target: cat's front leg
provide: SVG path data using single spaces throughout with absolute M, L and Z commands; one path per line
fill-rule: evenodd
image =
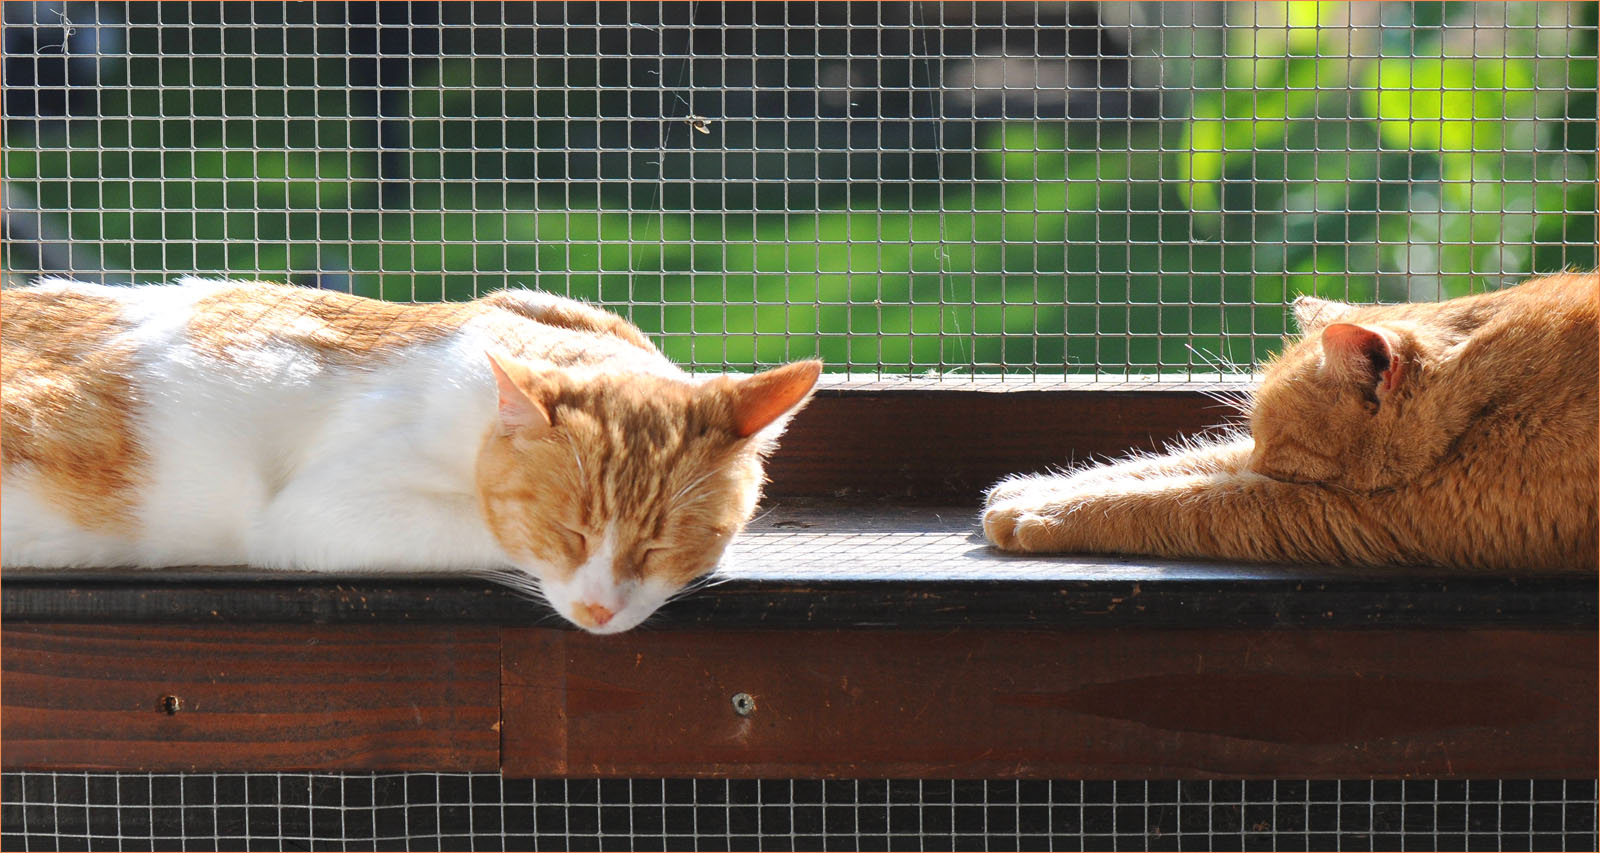
M 992 504 L 983 515 L 985 535 L 997 546 L 1007 551 L 1117 553 L 1173 558 L 1203 558 L 1251 561 L 1380 564 L 1402 560 L 1411 549 L 1397 539 L 1393 527 L 1383 523 L 1365 498 L 1313 485 L 1282 482 L 1243 470 L 1215 473 L 1183 474 L 1066 485 L 1052 492 L 1028 493 Z
M 1203 550 L 1194 533 L 1205 527 L 1196 517 L 1195 502 L 1208 504 L 1207 513 L 1220 509 L 1221 500 L 1207 488 L 1216 475 L 1181 474 L 1162 477 L 1078 478 L 1036 478 L 1027 488 L 994 494 L 982 518 L 986 537 L 1000 549 L 1018 552 L 1075 552 L 1151 554 L 1163 556 L 1201 556 L 1195 552 Z
M 1141 481 L 1178 475 L 1228 473 L 1243 470 L 1254 445 L 1248 434 L 1235 433 L 1194 442 L 1160 455 L 1137 455 L 1113 462 L 1063 473 L 1011 476 L 999 482 L 986 493 L 985 506 L 990 509 L 1013 502 L 1023 506 L 1049 504 L 1059 497 L 1088 491 L 1120 482 L 1137 483 Z

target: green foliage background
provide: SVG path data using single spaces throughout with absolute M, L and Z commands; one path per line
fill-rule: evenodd
M 1162 60 L 1163 95 L 1187 113 L 1157 121 L 974 121 L 966 150 L 880 152 L 871 180 L 855 180 L 845 144 L 819 138 L 815 154 L 769 150 L 764 122 L 721 116 L 708 135 L 681 128 L 658 153 L 585 151 L 572 140 L 618 113 L 596 65 L 445 58 L 406 94 L 410 140 L 403 208 L 385 200 L 376 122 L 357 115 L 339 63 L 311 56 L 269 61 L 228 55 L 161 58 L 158 28 L 131 29 L 125 81 L 103 81 L 97 120 L 6 131 L 4 173 L 79 245 L 99 248 L 101 267 L 155 279 L 190 270 L 282 278 L 331 269 L 348 272 L 355 292 L 392 299 L 465 299 L 503 285 L 541 287 L 615 306 L 660 340 L 671 357 L 698 366 L 743 368 L 818 353 L 835 369 L 1137 373 L 1206 370 L 1207 352 L 1244 365 L 1269 353 L 1284 330 L 1284 301 L 1301 292 L 1361 300 L 1448 297 L 1507 283 L 1528 272 L 1596 265 L 1595 3 L 1575 4 L 1570 29 L 1541 26 L 1551 4 L 1507 3 L 1504 55 L 1460 55 L 1447 27 L 1472 20 L 1472 4 L 1392 3 L 1407 19 L 1385 29 L 1377 55 L 1352 56 L 1338 3 L 1267 4 L 1250 26 L 1225 27 L 1212 51 Z

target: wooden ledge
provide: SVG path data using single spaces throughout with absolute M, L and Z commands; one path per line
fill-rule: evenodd
M 501 771 L 511 777 L 962 778 L 1583 778 L 1596 761 L 1596 644 L 1593 630 L 1253 630 L 635 631 L 609 637 L 546 629 L 432 625 L 65 625 L 8 623 L 4 628 L 3 767 L 8 770 L 228 771 Z
M 834 629 L 939 630 L 954 628 L 1010 629 L 1524 627 L 1595 628 L 1598 599 L 1593 576 L 1568 573 L 1514 577 L 1407 569 L 1364 570 L 1310 566 L 1270 566 L 1083 556 L 1019 557 L 996 553 L 978 536 L 974 508 L 865 507 L 779 501 L 767 507 L 727 556 L 717 582 L 665 608 L 643 629 Z M 417 623 L 565 627 L 549 609 L 497 585 L 458 577 L 329 577 L 301 574 L 266 576 L 238 568 L 70 574 L 7 572 L 1 590 L 6 622 L 269 623 Z

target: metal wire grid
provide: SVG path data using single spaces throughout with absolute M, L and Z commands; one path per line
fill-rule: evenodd
M 629 316 L 690 367 L 726 370 L 819 353 L 835 371 L 1184 376 L 1251 363 L 1276 346 L 1287 298 L 1301 291 L 1365 300 L 1432 299 L 1507 283 L 1535 271 L 1595 264 L 1594 7 L 1591 3 L 805 3 L 75 2 L 49 0 L 4 4 L 4 268 L 13 279 L 49 272 L 120 282 L 206 272 L 284 279 L 389 298 L 456 299 L 515 284 L 591 298 Z
M 1292 849 L 1595 849 L 1596 784 L 1589 780 L 1156 782 L 897 780 L 508 780 L 492 774 L 119 774 L 4 773 L 2 839 L 8 849 L 742 849 Z

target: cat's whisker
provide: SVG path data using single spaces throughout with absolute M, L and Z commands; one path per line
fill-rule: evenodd
M 681 511 L 687 508 L 695 506 L 704 501 L 718 496 L 718 491 L 713 489 L 706 489 L 689 493 L 687 497 L 682 497 L 684 492 L 680 489 L 679 496 L 674 497 L 670 504 L 671 508 L 676 511 Z
M 1248 372 L 1246 368 L 1223 357 L 1219 354 L 1208 353 L 1186 342 L 1185 347 L 1204 364 L 1214 370 L 1220 375 L 1243 375 Z
M 1240 413 L 1247 413 L 1253 404 L 1253 395 L 1246 390 L 1200 389 L 1201 394 L 1224 408 Z
M 694 581 L 675 591 L 668 596 L 663 603 L 663 605 L 672 603 L 703 589 L 707 585 Z
M 577 447 L 569 437 L 568 444 L 569 450 L 571 451 L 581 480 L 586 477 L 581 456 Z
M 725 582 L 728 578 L 709 575 L 693 581 L 668 596 L 662 603 L 662 608 L 689 596 Z
M 1184 345 L 1191 355 L 1198 359 L 1203 365 L 1216 369 L 1218 359 L 1214 356 L 1186 342 Z
M 709 471 L 698 478 L 692 481 L 683 487 L 669 499 L 669 503 L 675 503 L 686 494 L 703 483 L 713 475 L 717 471 Z
M 678 594 L 680 595 L 720 585 L 732 579 L 730 575 L 719 572 L 713 572 L 695 579 L 681 589 Z
M 474 573 L 520 594 L 525 598 L 549 606 L 548 601 L 537 578 L 516 570 L 492 569 Z
M 1220 376 L 1244 376 L 1249 374 L 1249 369 L 1217 354 L 1209 353 L 1186 342 L 1185 347 L 1204 364 L 1212 369 Z M 1202 389 L 1200 393 L 1225 408 L 1243 413 L 1248 412 L 1254 396 L 1248 390 Z

